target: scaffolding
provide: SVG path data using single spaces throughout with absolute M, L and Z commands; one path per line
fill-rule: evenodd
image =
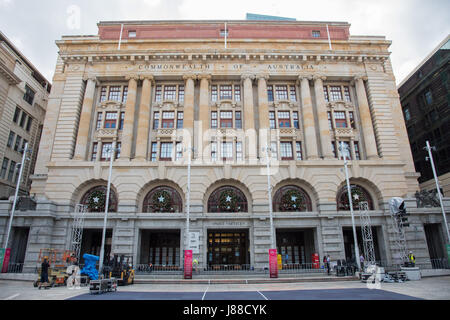
M 398 213 L 395 208 L 399 206 L 403 199 L 397 198 L 392 198 L 390 201 L 390 207 L 391 223 L 394 234 L 395 249 L 393 255 L 393 261 L 395 265 L 401 265 L 408 260 L 407 248 L 406 243 L 406 237 L 402 220 L 397 217 Z
M 87 210 L 86 205 L 77 204 L 75 210 L 73 223 L 72 228 L 71 241 L 71 245 L 70 249 L 74 254 L 78 262 L 80 261 L 80 254 L 81 248 L 82 238 L 84 223 L 84 217 Z
M 362 232 L 363 245 L 365 260 L 365 269 L 372 268 L 376 265 L 376 260 L 372 230 L 368 207 L 368 202 L 360 202 L 359 205 L 360 216 Z

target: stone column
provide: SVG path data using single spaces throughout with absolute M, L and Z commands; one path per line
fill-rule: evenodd
M 138 125 L 136 143 L 136 154 L 135 156 L 136 160 L 143 161 L 147 159 L 148 151 L 149 125 L 151 110 L 150 112 L 151 96 L 152 82 L 154 81 L 152 76 L 147 75 L 145 76 L 141 76 L 141 80 L 143 80 L 142 92 L 138 116 Z
M 200 86 L 199 109 L 199 126 L 196 136 L 197 142 L 197 151 L 199 159 L 202 159 L 206 161 L 210 160 L 210 154 L 204 153 L 206 151 L 209 141 L 207 138 L 207 133 L 210 127 L 209 122 L 210 117 L 209 102 L 209 83 L 211 79 L 211 75 L 207 74 L 202 74 L 197 77 L 200 81 Z
M 94 98 L 97 81 L 95 77 L 86 77 L 87 83 L 83 101 L 82 109 L 80 117 L 76 143 L 75 149 L 74 160 L 86 160 L 86 156 L 88 148 L 87 144 L 88 144 L 89 135 L 92 113 L 93 106 L 94 102 Z
M 125 112 L 124 125 L 122 133 L 122 147 L 120 161 L 129 161 L 131 156 L 131 152 L 133 140 L 134 125 L 135 119 L 135 108 L 137 93 L 137 83 L 138 77 L 135 75 L 129 76 L 125 79 L 129 80 L 128 87 L 128 93 Z
M 320 140 L 322 152 L 322 156 L 326 159 L 334 159 L 333 153 L 331 147 L 331 141 L 330 132 L 328 124 L 328 119 L 326 106 L 326 102 L 324 97 L 323 86 L 323 81 L 326 77 L 318 75 L 313 76 L 315 92 L 317 112 L 318 118 L 320 136 Z
M 243 81 L 244 97 L 243 101 L 244 117 L 243 117 L 246 140 L 245 147 L 246 158 L 251 161 L 255 161 L 257 155 L 256 151 L 257 147 L 256 135 L 254 119 L 253 91 L 253 83 L 254 75 L 243 74 L 241 78 Z
M 314 117 L 313 108 L 310 89 L 309 82 L 312 78 L 311 76 L 299 76 L 299 80 L 301 89 L 302 111 L 303 118 L 304 138 L 304 143 L 306 150 L 306 160 L 313 160 L 319 158 L 318 154 L 316 133 Z
M 191 146 L 194 146 L 194 102 L 195 82 L 196 76 L 193 74 L 188 74 L 183 76 L 183 80 L 185 80 L 185 92 L 183 114 L 184 119 L 183 122 L 183 127 L 185 130 L 186 139 L 190 139 Z M 183 141 L 184 147 L 188 147 L 188 141 Z
M 259 152 L 260 158 L 265 159 L 265 154 L 262 150 L 262 148 L 270 147 L 270 130 L 269 111 L 269 107 L 267 91 L 267 81 L 269 78 L 269 76 L 264 74 L 264 75 L 257 75 L 258 83 L 258 88 L 259 122 Z
M 379 158 L 377 150 L 377 146 L 373 127 L 369 105 L 367 97 L 363 80 L 364 80 L 364 77 L 359 76 L 355 77 L 355 82 L 357 99 L 359 107 L 361 120 L 361 127 L 363 134 L 365 145 L 366 153 L 368 159 L 375 159 Z

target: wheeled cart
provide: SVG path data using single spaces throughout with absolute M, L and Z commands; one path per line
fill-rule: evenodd
M 112 279 L 107 279 L 91 280 L 90 283 L 90 294 L 104 294 L 102 293 L 117 291 L 117 279 L 115 278 L 110 278 Z

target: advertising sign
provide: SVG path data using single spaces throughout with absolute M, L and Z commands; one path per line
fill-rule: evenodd
M 278 276 L 277 250 L 275 249 L 269 249 L 269 268 L 270 278 L 277 278 Z
M 313 268 L 314 269 L 319 269 L 320 267 L 319 255 L 317 253 L 313 253 L 315 254 L 312 254 Z
M 277 255 L 277 260 L 278 270 L 282 270 L 282 255 L 280 254 Z
M 200 233 L 198 232 L 189 232 L 189 245 L 188 247 L 190 251 L 191 249 L 193 254 L 198 254 L 200 253 L 199 249 L 200 245 Z
M 3 264 L 1 272 L 3 273 L 7 273 L 9 264 L 10 256 L 11 249 L 9 248 L 7 248 L 2 250 L 5 250 L 3 260 Z
M 184 253 L 184 279 L 192 279 L 192 263 L 193 261 L 192 250 L 185 250 Z

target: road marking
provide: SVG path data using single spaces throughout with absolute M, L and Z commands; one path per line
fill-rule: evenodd
M 5 300 L 11 300 L 19 296 L 21 294 L 18 293 L 16 294 L 11 296 L 4 299 Z
M 257 291 L 265 300 L 270 300 L 259 291 Z
M 210 286 L 208 286 L 203 295 L 202 300 L 203 301 L 207 291 L 208 291 L 209 287 Z

